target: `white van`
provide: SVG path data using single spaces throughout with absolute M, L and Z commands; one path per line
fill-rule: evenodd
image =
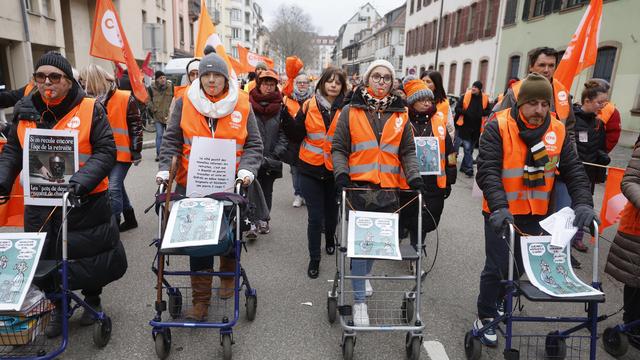
M 182 85 L 187 84 L 187 75 L 186 70 L 187 64 L 195 58 L 174 58 L 169 60 L 165 67 L 164 72 L 169 80 L 175 85 Z

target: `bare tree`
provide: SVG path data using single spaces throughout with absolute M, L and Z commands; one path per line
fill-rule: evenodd
M 270 38 L 271 44 L 277 48 L 283 58 L 290 56 L 296 55 L 306 64 L 310 66 L 317 55 L 319 50 L 315 42 L 316 32 L 315 27 L 312 23 L 311 18 L 302 8 L 296 5 L 280 5 L 275 12 L 275 22 L 271 25 Z

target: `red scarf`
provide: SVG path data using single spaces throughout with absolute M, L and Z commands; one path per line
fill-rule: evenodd
M 250 91 L 249 96 L 253 111 L 258 115 L 265 118 L 270 118 L 274 116 L 280 112 L 283 99 L 281 93 L 277 90 L 272 92 L 268 94 L 263 94 L 259 91 L 258 87 L 256 87 Z

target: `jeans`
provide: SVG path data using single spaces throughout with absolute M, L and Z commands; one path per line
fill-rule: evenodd
M 295 196 L 302 196 L 302 193 L 300 183 L 300 173 L 298 167 L 296 166 L 291 165 L 290 167 L 290 171 L 292 178 L 293 187 Z
M 374 264 L 374 260 L 368 259 L 352 259 L 351 264 L 351 275 L 364 276 L 370 273 Z M 354 303 L 361 303 L 365 302 L 366 298 L 366 286 L 365 284 L 366 280 L 360 279 L 352 279 L 352 285 L 354 293 Z
M 112 213 L 118 220 L 123 210 L 127 210 L 132 208 L 124 185 L 124 181 L 131 166 L 131 163 L 123 162 L 117 162 L 109 175 L 109 191 Z
M 477 300 L 477 304 L 478 316 L 480 319 L 497 317 L 497 301 L 505 296 L 506 292 L 505 288 L 500 282 L 508 279 L 508 268 L 510 259 L 508 234 L 504 239 L 498 234 L 493 231 L 488 220 L 488 216 L 485 216 L 484 222 L 485 242 L 485 265 L 480 277 L 480 291 Z M 524 271 L 520 248 L 520 235 L 516 232 L 513 252 L 516 262 L 514 269 L 514 280 L 517 280 Z M 542 229 L 537 221 L 519 223 L 516 219 L 516 225 L 522 232 L 533 235 L 537 235 L 541 233 Z
M 158 157 L 160 153 L 160 149 L 164 132 L 166 128 L 166 124 L 163 124 L 157 121 L 155 121 L 156 135 L 156 154 Z
M 473 151 L 475 146 L 474 141 L 465 139 L 460 139 L 463 147 L 464 154 L 460 170 L 466 173 L 469 172 L 473 173 Z
M 321 234 L 323 224 L 325 229 L 325 240 L 327 246 L 334 245 L 334 236 L 336 228 L 338 211 L 338 205 L 336 202 L 336 189 L 333 177 L 322 180 L 303 174 L 299 174 L 299 178 L 301 190 L 306 202 L 308 214 L 308 225 L 307 230 L 309 257 L 314 260 L 319 260 L 321 256 Z

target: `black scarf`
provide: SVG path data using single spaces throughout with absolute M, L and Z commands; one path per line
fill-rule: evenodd
M 545 185 L 545 166 L 550 161 L 543 140 L 542 140 L 550 125 L 551 120 L 549 115 L 546 116 L 544 122 L 536 128 L 529 128 L 520 117 L 517 107 L 513 107 L 511 115 L 515 118 L 519 131 L 519 135 L 528 148 L 527 154 L 523 171 L 523 178 L 524 186 L 528 188 L 532 188 Z

